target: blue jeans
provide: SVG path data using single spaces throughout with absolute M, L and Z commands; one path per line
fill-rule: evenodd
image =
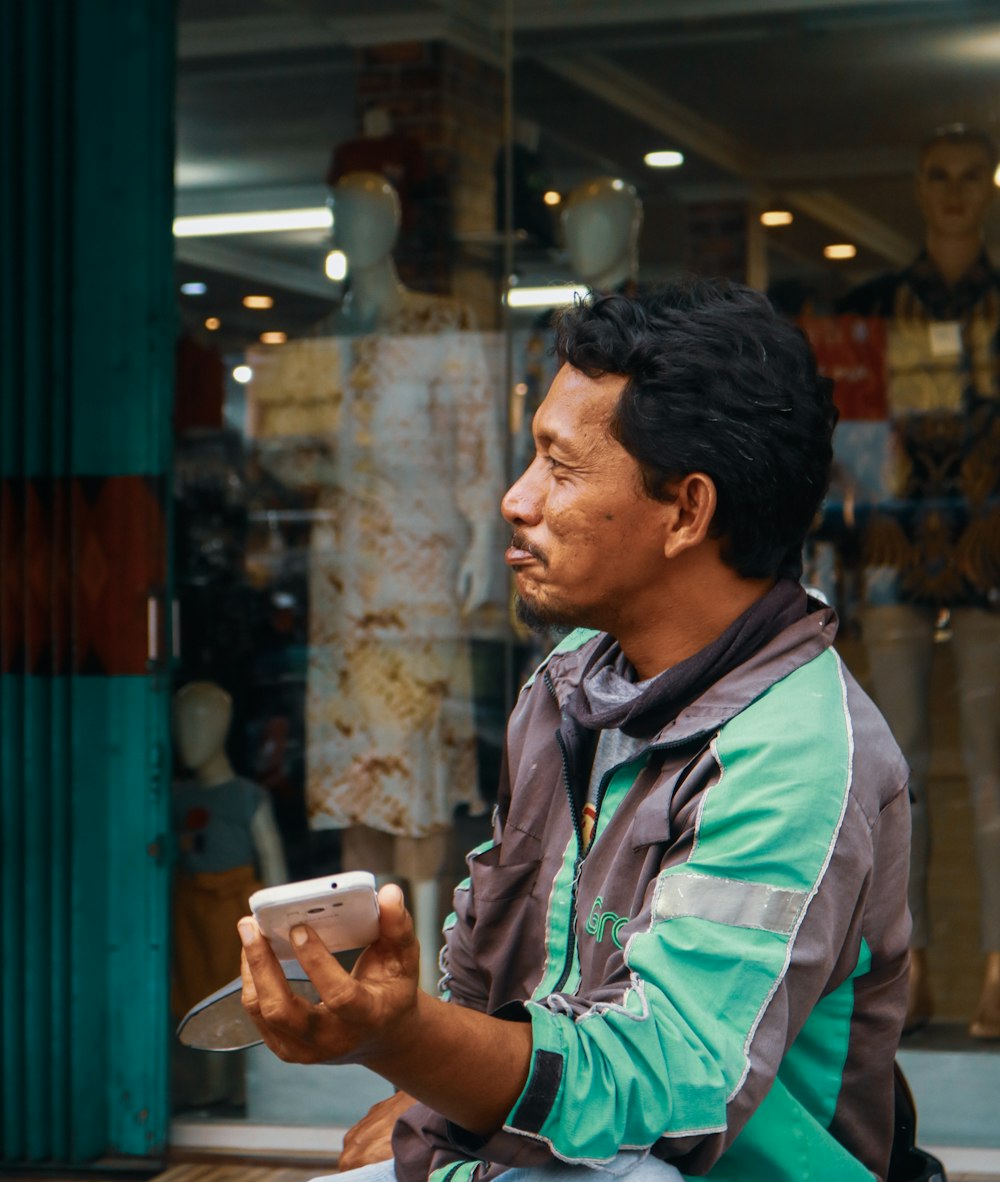
M 546 1166 L 534 1168 L 513 1168 L 504 1173 L 502 1182 L 593 1182 L 597 1179 L 605 1178 L 617 1182 L 681 1182 L 682 1176 L 674 1167 L 657 1158 L 634 1151 L 622 1151 L 610 1162 L 598 1167 L 589 1167 L 556 1162 Z M 311 1182 L 396 1182 L 393 1160 L 386 1160 L 343 1173 L 316 1178 Z

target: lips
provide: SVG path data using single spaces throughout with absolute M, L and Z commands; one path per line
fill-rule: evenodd
M 521 535 L 515 533 L 512 537 L 509 547 L 505 551 L 505 560 L 508 565 L 514 567 L 528 565 L 536 562 L 545 565 L 545 560 L 542 552 Z
M 514 567 L 529 564 L 538 561 L 528 550 L 510 546 L 505 552 L 505 560 L 508 565 Z

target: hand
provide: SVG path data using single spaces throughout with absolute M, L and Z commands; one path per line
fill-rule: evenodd
M 243 1005 L 269 1048 L 282 1060 L 296 1063 L 367 1062 L 400 1047 L 407 1019 L 415 1017 L 419 954 L 412 921 L 398 886 L 386 885 L 379 893 L 381 936 L 361 954 L 350 975 L 326 949 L 316 934 L 307 925 L 297 925 L 290 933 L 299 961 L 322 999 L 315 1005 L 292 993 L 273 950 L 253 919 L 245 916 L 238 924 L 244 946 L 241 966 Z
M 471 613 L 487 601 L 487 582 L 484 569 L 477 564 L 473 556 L 469 556 L 463 563 L 460 569 L 458 577 L 457 590 L 458 599 L 463 613 Z
M 338 1171 L 342 1172 L 392 1158 L 391 1137 L 397 1120 L 415 1101 L 408 1093 L 400 1091 L 374 1105 L 364 1117 L 345 1133 L 342 1151 L 338 1163 Z

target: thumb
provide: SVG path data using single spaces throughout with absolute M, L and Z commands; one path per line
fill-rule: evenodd
M 378 891 L 380 933 L 382 938 L 390 940 L 396 943 L 407 944 L 414 942 L 415 936 L 412 918 L 406 908 L 402 891 L 397 884 L 387 884 Z

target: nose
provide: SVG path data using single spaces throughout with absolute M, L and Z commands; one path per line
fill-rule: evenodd
M 537 457 L 507 491 L 501 500 L 501 511 L 504 518 L 511 525 L 525 525 L 536 524 L 541 518 L 541 493 L 538 476 L 539 459 Z

